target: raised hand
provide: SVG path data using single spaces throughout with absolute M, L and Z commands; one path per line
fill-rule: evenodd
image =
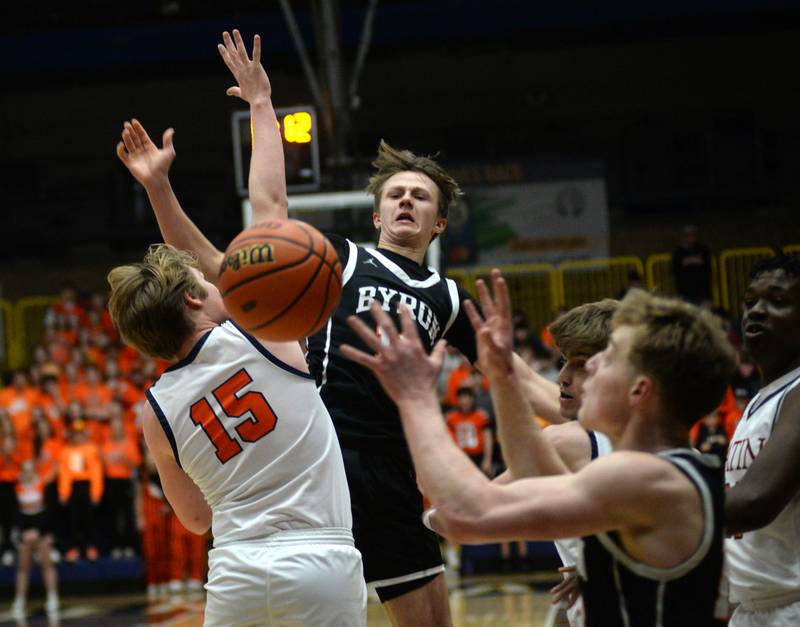
M 561 566 L 558 571 L 564 576 L 564 580 L 550 589 L 551 601 L 553 605 L 563 602 L 567 608 L 572 607 L 580 597 L 581 592 L 575 566 Z
M 119 158 L 139 183 L 146 187 L 156 181 L 167 178 L 170 167 L 175 158 L 176 154 L 173 144 L 174 129 L 170 128 L 163 132 L 163 148 L 158 148 L 138 120 L 134 119 L 124 122 L 121 141 L 116 145 L 116 153 Z
M 218 49 L 223 60 L 236 79 L 238 86 L 229 87 L 226 92 L 227 95 L 241 98 L 251 104 L 260 99 L 269 99 L 271 95 L 271 85 L 264 69 L 260 62 L 261 42 L 259 34 L 254 36 L 252 60 L 249 56 L 239 30 L 233 29 L 233 39 L 226 30 L 223 34 L 223 44 L 218 44 Z
M 406 306 L 402 303 L 398 308 L 402 333 L 398 332 L 392 319 L 377 302 L 373 301 L 370 310 L 379 330 L 380 336 L 356 316 L 349 316 L 348 323 L 351 327 L 374 353 L 374 356 L 346 344 L 341 346 L 341 351 L 346 357 L 371 370 L 382 385 L 389 396 L 399 405 L 402 401 L 418 399 L 424 391 L 435 392 L 438 378 L 443 363 L 446 341 L 440 340 L 435 346 L 430 355 L 426 354 L 419 337 L 417 329 Z
M 512 372 L 513 340 L 513 328 L 510 299 L 507 285 L 499 270 L 495 269 L 490 273 L 494 295 L 493 299 L 483 279 L 476 283 L 480 303 L 485 319 L 481 317 L 473 303 L 469 301 L 463 302 L 466 312 L 475 332 L 478 350 L 478 366 L 488 377 L 505 376 Z

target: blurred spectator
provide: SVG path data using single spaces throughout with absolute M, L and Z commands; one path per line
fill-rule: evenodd
M 494 440 L 491 428 L 491 419 L 485 411 L 477 407 L 475 391 L 470 384 L 457 389 L 456 408 L 446 414 L 446 422 L 454 441 L 487 476 L 492 477 L 493 473 L 493 458 Z M 457 544 L 448 540 L 446 548 L 446 558 L 448 566 L 457 570 L 461 564 Z
M 17 501 L 15 489 L 19 476 L 20 467 L 23 460 L 18 449 L 13 426 L 9 414 L 4 408 L 0 407 L 0 530 L 3 534 L 0 538 L 0 564 L 9 565 L 13 563 L 13 549 L 11 538 L 17 515 Z
M 76 386 L 74 390 L 74 399 L 82 403 L 86 417 L 96 421 L 107 421 L 108 417 L 108 407 L 112 401 L 113 397 L 111 392 L 102 380 L 98 367 L 93 364 L 89 364 L 85 370 L 85 374 L 84 381 Z
M 51 531 L 55 537 L 57 546 L 64 537 L 65 527 L 58 495 L 58 472 L 63 444 L 63 438 L 54 433 L 50 420 L 41 420 L 36 423 L 35 456 L 37 471 L 43 482 L 45 507 L 48 513 Z
M 714 411 L 709 414 L 705 417 L 700 425 L 697 437 L 693 443 L 694 447 L 702 453 L 714 455 L 718 457 L 721 462 L 725 460 L 728 446 L 729 440 L 724 427 L 721 422 L 718 412 Z
M 477 392 L 478 388 L 488 395 L 489 388 L 488 379 L 462 356 L 459 356 L 460 360 L 460 364 L 450 372 L 447 385 L 447 392 L 445 398 L 445 404 L 452 409 L 458 406 L 458 390 L 463 387 L 468 386 L 472 387 Z
M 60 459 L 58 484 L 59 500 L 67 509 L 69 528 L 68 550 L 65 556 L 66 561 L 76 562 L 82 551 L 89 560 L 97 559 L 95 515 L 103 493 L 103 475 L 99 453 L 94 443 L 89 440 L 84 421 L 80 419 L 70 421 L 68 439 L 62 450 Z
M 191 593 L 201 591 L 203 587 L 207 567 L 208 545 L 206 536 L 192 533 L 185 529 L 174 512 L 170 512 L 169 521 L 169 590 L 172 595 L 180 594 L 184 590 Z
M 486 475 L 491 477 L 493 470 L 493 440 L 490 416 L 484 411 L 476 406 L 476 395 L 474 389 L 469 386 L 462 386 L 457 391 L 457 399 L 456 408 L 446 414 L 446 421 L 452 437 L 457 444 Z
M 46 310 L 44 321 L 46 327 L 55 327 L 60 323 L 75 329 L 75 330 L 84 324 L 86 317 L 85 310 L 78 302 L 77 293 L 73 284 L 69 282 L 65 282 L 62 286 L 60 294 L 60 300 Z
M 57 586 L 57 573 L 49 555 L 52 544 L 48 515 L 45 503 L 43 482 L 37 473 L 33 460 L 28 460 L 22 465 L 19 480 L 15 488 L 18 505 L 18 526 L 20 533 L 16 582 L 16 593 L 12 612 L 17 619 L 26 615 L 26 600 L 30 573 L 34 552 L 38 552 L 38 557 L 47 594 L 45 607 L 48 614 L 53 614 L 57 612 L 59 605 Z
M 745 399 L 748 401 L 753 398 L 761 387 L 760 375 L 755 365 L 746 353 L 740 353 L 738 366 L 733 379 L 732 385 L 734 393 L 737 399 Z
M 24 370 L 19 370 L 14 373 L 11 386 L 0 389 L 0 406 L 6 409 L 11 420 L 16 435 L 27 433 L 31 427 L 31 409 L 38 401 L 39 393 L 37 389 L 29 384 L 28 376 Z
M 709 248 L 699 241 L 697 227 L 688 224 L 683 230 L 682 242 L 672 253 L 671 267 L 675 280 L 678 295 L 683 299 L 693 304 L 700 305 L 710 302 L 712 297 L 711 284 L 711 257 Z
M 158 596 L 166 594 L 170 577 L 170 553 L 164 548 L 169 546 L 169 535 L 172 511 L 164 495 L 155 465 L 149 454 L 145 451 L 141 499 L 141 509 L 142 551 L 145 563 L 145 575 L 148 599 L 152 601 Z
M 137 543 L 133 505 L 134 501 L 134 489 L 133 480 L 135 471 L 142 462 L 137 442 L 126 432 L 120 406 L 115 404 L 116 410 L 110 421 L 110 432 L 101 447 L 101 454 L 105 475 L 105 484 L 103 505 L 104 519 L 104 530 L 108 537 L 108 543 L 112 558 L 132 557 Z
M 59 383 L 59 390 L 61 399 L 67 404 L 77 399 L 75 393 L 83 379 L 82 371 L 79 365 L 71 361 L 65 365 L 63 376 Z

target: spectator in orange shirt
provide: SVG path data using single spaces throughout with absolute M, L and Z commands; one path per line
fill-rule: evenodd
M 46 327 L 55 327 L 59 319 L 65 320 L 77 328 L 83 324 L 85 320 L 85 310 L 78 302 L 77 293 L 73 284 L 66 282 L 61 286 L 60 301 L 48 308 L 45 314 L 44 322 Z
M 64 524 L 58 494 L 58 487 L 57 483 L 61 452 L 64 440 L 55 433 L 49 420 L 45 419 L 36 422 L 36 434 L 34 442 L 35 448 L 35 456 L 37 471 L 44 484 L 45 507 L 48 513 L 51 529 L 57 542 L 64 537 Z
M 59 390 L 61 399 L 67 404 L 76 399 L 76 392 L 83 379 L 82 366 L 74 362 L 70 361 L 65 366 L 63 370 L 63 375 L 59 383 Z
M 57 572 L 51 560 L 50 553 L 53 539 L 50 529 L 48 512 L 45 505 L 43 480 L 38 476 L 33 460 L 27 460 L 22 466 L 19 481 L 15 486 L 15 490 L 19 508 L 18 525 L 20 536 L 15 600 L 11 610 L 15 618 L 24 618 L 26 611 L 25 607 L 31 566 L 34 552 L 37 551 L 47 594 L 45 607 L 48 614 L 52 615 L 58 611 L 59 603 L 57 588 Z
M 39 393 L 37 389 L 29 384 L 28 376 L 24 370 L 19 370 L 14 373 L 11 386 L 0 390 L 0 407 L 4 407 L 8 412 L 16 433 L 18 437 L 28 432 L 31 426 L 31 409 L 37 402 L 39 398 Z
M 105 471 L 104 510 L 104 530 L 107 535 L 112 558 L 132 557 L 136 543 L 136 529 L 133 506 L 134 500 L 133 476 L 135 471 L 141 464 L 141 455 L 137 442 L 126 432 L 120 406 L 116 403 L 117 410 L 110 421 L 110 434 L 101 447 L 101 455 Z
M 78 418 L 69 424 L 69 438 L 61 453 L 59 468 L 58 489 L 60 502 L 67 508 L 69 528 L 69 543 L 70 547 L 65 556 L 66 561 L 74 562 L 80 557 L 80 551 L 84 551 L 87 558 L 95 561 L 99 555 L 95 545 L 96 541 L 95 513 L 103 492 L 103 478 L 101 461 L 96 445 L 89 440 L 85 422 Z
M 108 406 L 113 401 L 113 396 L 111 392 L 102 380 L 98 367 L 93 364 L 89 364 L 85 370 L 85 377 L 84 382 L 80 384 L 75 388 L 74 395 L 74 399 L 80 402 L 83 406 L 85 416 L 89 419 L 96 421 L 107 421 L 108 417 Z
M 469 386 L 475 389 L 480 388 L 487 393 L 489 389 L 488 384 L 488 379 L 470 363 L 466 359 L 462 357 L 462 362 L 459 366 L 452 370 L 448 379 L 445 403 L 448 407 L 453 408 L 458 407 L 458 389 Z
M 492 477 L 493 473 L 493 448 L 494 444 L 491 427 L 491 419 L 485 411 L 476 407 L 476 394 L 471 386 L 461 386 L 457 392 L 457 408 L 449 412 L 446 416 L 446 421 L 452 437 L 458 445 L 487 476 Z
M 14 429 L 9 414 L 4 408 L 0 407 L 0 529 L 2 533 L 0 540 L 0 562 L 4 565 L 11 565 L 13 561 L 13 548 L 11 542 L 11 535 L 16 521 L 17 501 L 15 487 L 19 477 L 19 471 L 22 460 L 18 450 Z

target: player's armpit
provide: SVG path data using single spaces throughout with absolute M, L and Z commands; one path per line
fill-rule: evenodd
M 786 394 L 772 434 L 742 479 L 726 493 L 725 514 L 726 533 L 733 534 L 756 530 L 771 523 L 800 490 L 800 475 L 792 462 L 800 454 L 800 389 L 796 387 Z

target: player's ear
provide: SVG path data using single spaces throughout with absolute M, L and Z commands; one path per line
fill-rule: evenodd
M 189 309 L 199 310 L 202 306 L 204 299 L 188 291 L 184 293 L 184 302 Z
M 381 228 L 381 221 L 379 212 L 373 212 L 372 219 L 373 217 L 373 224 L 375 229 L 378 230 Z
M 634 380 L 629 389 L 629 401 L 633 407 L 641 407 L 643 403 L 647 401 L 652 394 L 654 382 L 651 378 L 645 375 L 637 375 Z
M 446 227 L 448 222 L 447 218 L 442 217 L 438 217 L 434 225 L 433 229 L 435 234 L 439 235 L 444 231 Z

